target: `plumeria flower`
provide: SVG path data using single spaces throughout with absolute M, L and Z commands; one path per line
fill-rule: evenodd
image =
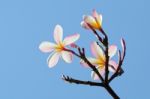
M 105 64 L 106 60 L 104 52 L 96 42 L 92 42 L 91 45 L 91 51 L 92 53 L 95 58 L 90 58 L 92 57 L 88 58 L 87 58 L 95 67 L 96 65 L 96 67 L 101 75 L 103 76 L 105 73 Z M 109 47 L 109 51 L 108 51 L 110 59 L 116 54 L 117 50 L 117 46 L 116 45 L 112 45 L 110 46 Z M 118 66 L 116 62 L 112 60 L 110 60 L 109 63 L 109 71 L 114 72 L 115 72 L 116 68 L 117 70 L 117 66 Z M 94 80 L 98 80 L 99 78 L 95 72 L 93 70 L 91 74 L 91 75 Z M 83 60 L 81 60 L 81 64 L 84 66 L 89 67 Z
M 50 68 L 55 66 L 58 62 L 60 57 L 62 57 L 62 58 L 65 62 L 70 63 L 72 62 L 72 53 L 66 51 L 66 46 L 70 45 L 79 39 L 80 35 L 76 33 L 76 34 L 69 36 L 63 39 L 63 29 L 60 25 L 56 25 L 55 29 L 54 30 L 54 39 L 56 43 L 56 44 L 46 41 L 42 42 L 39 46 L 39 48 L 42 52 L 47 53 L 52 52 L 52 53 L 48 58 L 47 60 L 48 64 L 48 65 Z
M 102 21 L 102 15 L 97 13 L 95 9 L 94 11 L 93 9 L 92 16 L 86 15 L 87 16 L 83 16 L 83 21 L 81 22 L 81 26 L 87 29 L 92 29 L 90 28 L 95 29 L 101 29 Z

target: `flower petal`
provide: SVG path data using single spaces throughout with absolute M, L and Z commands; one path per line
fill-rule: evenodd
M 101 58 L 104 59 L 105 58 L 104 55 L 103 50 L 98 46 L 96 42 L 92 42 L 91 45 L 91 51 L 93 55 L 97 58 Z
M 97 80 L 99 80 L 99 78 L 97 74 L 93 71 L 92 70 L 91 75 L 92 79 Z
M 94 65 L 95 66 L 99 65 L 98 64 L 98 60 L 94 58 L 87 58 L 89 62 L 90 60 L 90 63 Z M 89 67 L 89 65 L 85 62 L 82 60 L 81 59 L 80 64 L 85 67 Z
M 112 45 L 110 46 L 109 47 L 109 52 L 108 50 L 109 54 L 110 58 L 111 58 L 116 54 L 117 50 L 117 46 L 116 45 Z
M 94 17 L 90 16 L 85 16 L 84 18 L 84 22 L 85 22 L 91 26 L 92 27 L 96 29 L 100 28 L 99 27 Z
M 92 14 L 93 16 L 96 20 L 100 27 L 102 24 L 102 15 L 101 14 L 99 15 L 95 9 L 94 9 Z
M 72 61 L 72 56 L 73 58 L 72 53 L 66 51 L 62 51 L 61 53 L 63 60 L 67 63 L 71 63 Z
M 56 25 L 54 31 L 54 40 L 55 40 L 57 44 L 61 44 L 59 43 L 62 42 L 63 36 L 63 29 L 60 25 Z
M 64 45 L 66 46 L 71 44 L 78 40 L 80 36 L 81 35 L 77 33 L 66 37 L 63 42 Z
M 49 68 L 51 68 L 55 66 L 58 62 L 60 55 L 60 53 L 54 53 L 48 57 L 47 61 Z
M 39 46 L 39 48 L 41 51 L 47 53 L 45 52 L 50 52 L 54 50 L 54 48 L 56 45 L 50 42 L 46 41 L 42 42 Z
M 90 28 L 86 22 L 82 21 L 81 24 L 82 27 L 86 29 L 90 29 Z
M 111 60 L 109 62 L 110 67 L 109 65 L 109 71 L 114 72 L 117 70 L 118 66 L 118 65 L 115 61 Z
M 91 73 L 91 77 L 95 80 L 99 80 L 99 78 L 97 74 L 93 71 Z M 98 69 L 98 70 L 102 77 L 103 75 L 104 77 L 105 72 L 105 68 L 101 69 L 102 70 Z
M 80 63 L 81 65 L 85 67 L 89 67 L 87 63 L 83 60 L 81 58 Z
M 90 23 L 94 24 L 92 23 L 96 24 L 96 23 L 95 19 L 91 16 L 84 16 L 84 21 L 90 24 Z

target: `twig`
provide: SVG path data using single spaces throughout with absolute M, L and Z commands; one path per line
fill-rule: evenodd
M 118 76 L 118 73 L 120 69 L 122 64 L 121 55 L 121 51 L 119 49 L 119 60 L 118 67 L 116 71 L 110 78 L 108 82 L 110 83 L 114 78 Z
M 105 54 L 105 59 L 106 57 L 105 66 L 105 82 L 108 82 L 109 70 L 108 71 L 109 60 L 108 49 L 109 51 L 108 44 L 108 37 L 102 28 L 101 27 L 100 31 L 105 37 L 103 41 L 104 42 L 102 42 L 105 47 L 105 52 L 104 50 Z
M 109 83 L 116 77 L 120 74 L 118 74 L 119 70 L 121 71 L 121 69 L 123 73 L 124 72 L 121 67 L 125 57 L 126 53 L 126 44 L 124 40 L 125 39 L 122 39 L 123 47 L 123 53 L 122 55 L 120 49 L 119 52 L 119 60 L 118 67 L 116 71 L 111 77 L 109 80 Z
M 81 48 L 78 48 L 78 50 L 79 54 L 75 52 L 74 51 L 69 49 L 64 49 L 69 52 L 70 52 L 81 59 L 86 62 L 89 66 L 98 76 L 103 83 L 104 81 L 104 80 L 100 73 L 98 71 L 96 67 L 97 66 L 95 66 L 89 62 L 90 61 L 86 58 L 85 53 L 85 51 L 83 47 L 81 52 Z
M 103 83 L 99 83 L 90 81 L 84 81 L 75 79 L 68 76 L 64 76 L 63 74 L 62 78 L 63 80 L 68 82 L 71 83 L 79 84 L 93 86 L 99 86 L 103 87 L 104 86 Z

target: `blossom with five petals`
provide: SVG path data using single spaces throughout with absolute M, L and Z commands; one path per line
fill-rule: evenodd
M 105 73 L 105 64 L 106 60 L 104 52 L 96 42 L 92 42 L 91 45 L 91 51 L 94 57 L 95 55 L 95 58 L 93 58 L 89 57 L 91 58 L 87 58 L 89 61 L 90 62 L 95 66 L 96 66 L 96 67 L 101 75 L 103 76 Z M 116 54 L 117 50 L 117 46 L 116 45 L 112 45 L 110 46 L 109 47 L 109 51 L 108 51 L 110 59 Z M 109 71 L 114 72 L 115 72 L 115 69 L 116 71 L 118 65 L 117 64 L 115 61 L 111 60 L 109 62 Z M 94 80 L 98 80 L 99 78 L 95 72 L 93 70 L 91 74 L 91 75 Z M 81 64 L 86 67 L 90 67 L 82 60 L 81 59 Z
M 54 39 L 56 43 L 56 44 L 46 41 L 42 42 L 39 46 L 39 49 L 43 52 L 47 53 L 48 52 L 53 52 L 48 58 L 47 60 L 48 64 L 48 65 L 50 68 L 55 66 L 58 62 L 59 58 L 62 57 L 62 58 L 65 62 L 70 63 L 72 62 L 72 53 L 65 51 L 66 50 L 66 46 L 70 45 L 79 39 L 80 35 L 76 33 L 76 34 L 71 35 L 63 39 L 63 29 L 60 25 L 56 25 L 55 29 L 54 30 Z
M 92 29 L 90 28 L 95 29 L 101 29 L 102 21 L 102 15 L 97 13 L 95 9 L 94 11 L 93 9 L 92 16 L 86 15 L 87 16 L 83 16 L 83 21 L 81 22 L 81 26 L 87 29 Z

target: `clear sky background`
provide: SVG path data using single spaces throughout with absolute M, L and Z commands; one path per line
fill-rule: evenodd
M 72 77 L 84 80 L 92 80 L 90 76 L 90 69 L 83 68 L 79 63 L 79 59 L 75 57 L 72 64 L 67 64 L 61 60 L 55 68 L 49 69 L 47 65 L 46 60 L 49 54 L 45 54 L 40 52 L 38 48 L 39 44 L 44 40 L 53 41 L 53 30 L 56 24 L 62 25 L 64 29 L 64 36 L 69 35 L 77 32 L 81 34 L 81 37 L 77 44 L 85 47 L 88 52 L 89 50 L 89 45 L 91 41 L 95 40 L 95 37 L 91 33 L 91 32 L 84 29 L 79 25 L 82 19 L 82 15 L 86 14 L 90 14 L 93 9 L 97 9 L 97 11 L 103 15 L 103 29 L 107 32 L 110 39 L 111 44 L 116 44 L 120 47 L 120 38 L 124 37 L 127 43 L 127 55 L 124 63 L 123 68 L 125 72 L 122 76 L 114 80 L 111 84 L 113 88 L 122 99 L 146 99 L 150 98 L 150 79 L 149 74 L 150 67 L 149 63 L 150 47 L 149 43 L 150 41 L 149 36 L 150 38 L 150 24 L 150 10 L 150 1 L 148 0 L 0 0 L 0 99 L 112 99 L 109 95 L 103 88 L 78 85 L 65 83 L 61 79 L 61 74 L 69 75 Z

